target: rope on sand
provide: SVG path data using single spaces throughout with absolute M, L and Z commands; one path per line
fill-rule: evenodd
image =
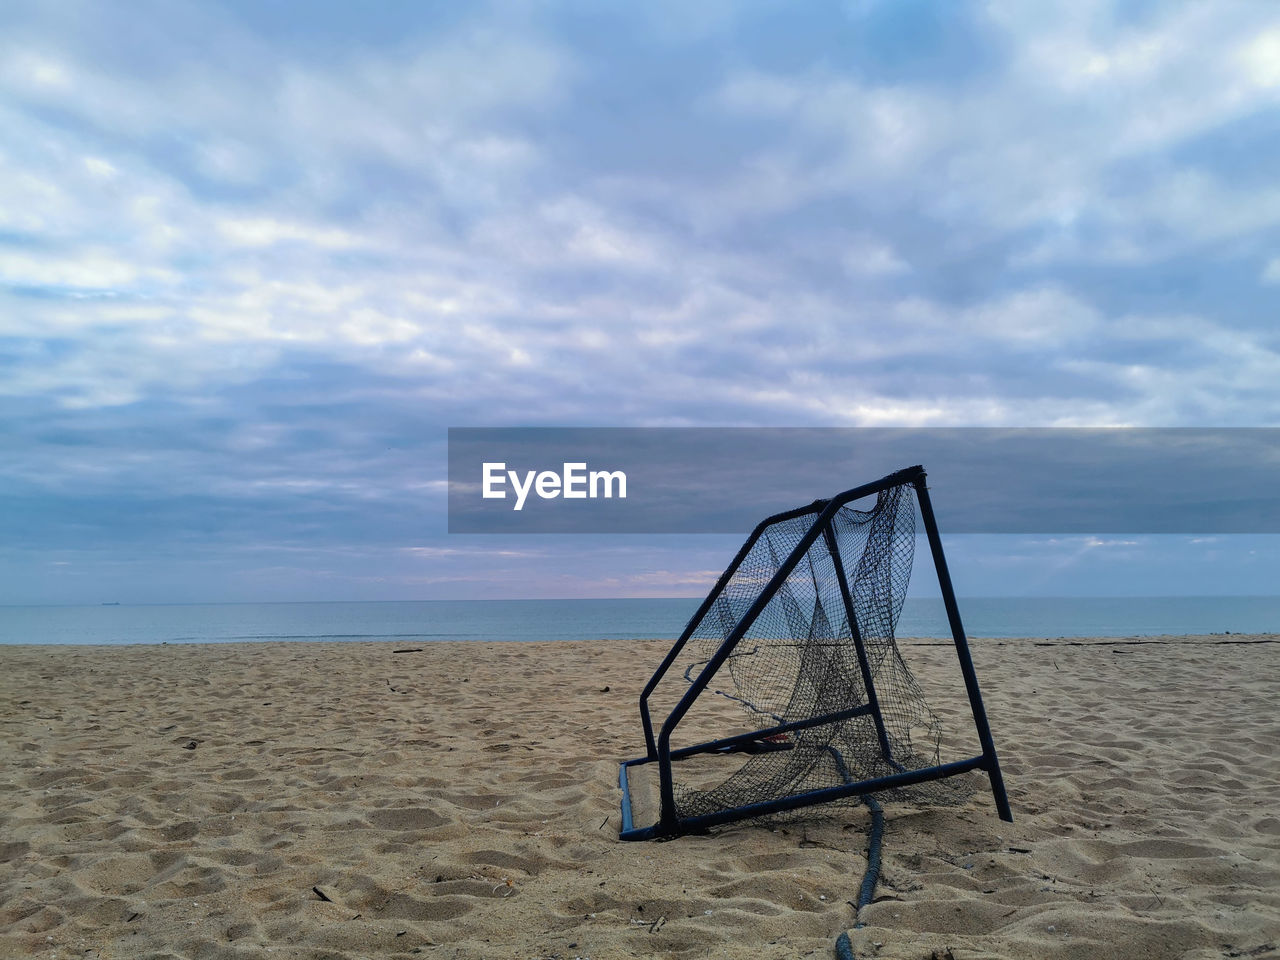
M 883 808 L 872 795 L 865 795 L 861 798 L 870 810 L 872 819 L 868 839 L 867 867 L 862 880 L 855 908 L 855 920 L 862 909 L 872 901 L 879 878 L 882 860 L 882 844 L 885 824 Z M 844 931 L 835 940 L 835 960 L 855 960 L 848 932 Z M 825 749 L 830 753 L 842 777 L 848 782 L 853 781 L 842 756 L 838 750 L 828 745 Z M 854 930 L 864 925 L 855 921 Z
M 885 821 L 882 806 L 870 795 L 862 797 L 864 801 L 871 810 L 872 820 L 868 843 L 867 868 L 863 877 L 855 910 L 855 917 L 873 899 L 881 868 L 881 855 Z M 848 931 L 840 933 L 835 942 L 835 960 L 855 960 Z M 860 922 L 856 922 L 853 929 L 858 929 L 864 925 Z
M 881 867 L 881 852 L 885 821 L 882 807 L 872 796 L 865 796 L 864 800 L 872 812 L 872 823 L 869 837 L 868 866 L 864 875 L 856 908 L 859 912 L 872 901 L 878 881 Z

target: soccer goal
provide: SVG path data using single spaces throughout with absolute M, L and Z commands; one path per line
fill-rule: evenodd
M 817 804 L 851 802 L 871 793 L 926 802 L 964 794 L 961 775 L 980 770 L 986 773 L 1000 818 L 1013 820 L 921 466 L 913 466 L 834 497 L 767 518 L 755 528 L 645 686 L 639 702 L 647 754 L 621 763 L 622 840 L 670 837 L 749 818 L 784 814 Z M 915 544 L 917 508 L 929 544 L 981 753 L 962 760 L 939 762 L 942 727 L 896 643 L 894 633 L 910 576 Z M 655 734 L 651 703 L 657 690 L 666 690 L 669 702 Z M 649 777 L 646 808 L 632 779 Z M 682 740 L 710 739 L 673 748 L 678 733 Z

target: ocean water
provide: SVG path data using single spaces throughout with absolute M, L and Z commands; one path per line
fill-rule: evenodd
M 242 642 L 277 640 L 388 640 L 406 644 L 445 640 L 543 640 L 676 638 L 698 605 L 699 599 L 585 599 L 555 600 L 280 603 L 68 606 L 0 606 L 0 643 L 87 644 Z M 960 598 L 959 606 L 967 634 L 976 637 L 1008 638 L 1017 637 L 1146 636 L 1162 634 L 1280 633 L 1280 597 L 1267 597 L 1051 598 Z M 898 636 L 950 637 L 941 599 L 908 598 L 898 626 Z

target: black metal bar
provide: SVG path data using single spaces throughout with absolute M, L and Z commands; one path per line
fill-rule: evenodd
M 897 471 L 878 480 L 849 490 L 839 494 L 830 501 L 842 506 L 850 502 L 908 482 L 914 483 L 919 478 L 924 477 L 925 473 L 923 466 L 915 465 Z
M 802 537 L 755 600 L 698 675 L 663 723 L 657 739 L 657 750 L 660 780 L 660 829 L 673 828 L 676 820 L 670 752 L 670 738 L 673 731 L 765 607 L 772 599 L 819 535 L 822 525 L 836 508 L 829 502 L 824 508 L 818 519 Z
M 985 767 L 986 757 L 979 756 L 971 758 L 839 786 L 826 788 L 676 821 L 676 827 L 683 831 L 699 830 L 743 819 L 788 811 L 840 799 L 897 788 L 931 780 L 942 779 Z M 660 822 L 657 832 L 662 833 L 664 828 Z
M 846 616 L 864 684 L 865 691 L 884 758 L 887 762 L 892 762 L 893 758 L 876 691 L 869 662 L 855 612 L 851 590 L 845 572 L 834 529 L 829 523 L 824 534 L 833 562 L 837 580 L 846 612 Z
M 621 762 L 619 776 L 623 797 L 621 841 L 644 840 L 676 835 L 680 832 L 696 830 L 770 813 L 781 812 L 806 806 L 936 779 L 943 779 L 984 767 L 987 758 L 981 756 L 925 768 L 855 783 L 836 750 L 828 746 L 827 750 L 835 756 L 846 784 L 841 787 L 829 788 L 711 814 L 677 821 L 674 829 L 664 829 L 660 823 L 645 827 L 635 827 L 632 816 L 627 768 L 653 762 L 649 757 L 639 757 Z
M 657 738 L 657 757 L 659 764 L 660 794 L 660 830 L 675 830 L 676 818 L 670 751 L 670 738 L 673 731 L 765 607 L 782 586 L 837 510 L 846 503 L 924 476 L 923 468 L 917 465 L 845 492 L 825 503 L 820 514 L 779 568 L 665 720 Z M 808 514 L 822 502 L 817 500 L 810 507 L 775 515 L 780 518 L 792 518 Z M 772 518 L 756 528 L 758 532 L 777 519 Z
M 849 719 L 870 712 L 870 707 L 864 704 L 846 710 L 787 723 L 776 726 L 712 741 L 671 751 L 670 756 L 672 760 L 678 760 L 693 755 L 712 752 L 739 744 L 798 730 Z
M 987 771 L 998 814 L 1002 820 L 1013 822 L 999 763 L 984 705 L 946 562 L 923 471 L 914 481 L 921 515 L 924 524 L 956 651 L 983 753 L 983 768 Z
M 625 841 L 638 841 L 655 839 L 663 835 L 658 832 L 656 825 L 652 825 L 644 828 L 634 828 L 628 831 L 620 832 L 619 839 Z
M 639 701 L 642 724 L 648 755 L 656 758 L 656 749 L 648 703 L 648 699 L 690 638 L 693 632 L 705 616 L 770 521 L 766 520 L 758 524 L 686 625 L 683 631 L 643 689 Z
M 767 518 L 757 525 L 684 628 L 680 636 L 643 689 L 640 698 L 640 710 L 647 751 L 651 757 L 657 757 L 648 702 L 650 696 L 722 591 L 765 529 L 773 524 L 817 512 L 825 505 L 825 501 L 815 501 L 810 505 L 778 513 Z

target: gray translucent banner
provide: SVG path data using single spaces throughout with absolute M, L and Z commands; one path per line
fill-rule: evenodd
M 448 442 L 450 533 L 746 533 L 767 515 L 829 497 L 910 465 L 923 464 L 943 533 L 1280 533 L 1280 428 L 1057 429 L 944 428 L 450 428 Z

